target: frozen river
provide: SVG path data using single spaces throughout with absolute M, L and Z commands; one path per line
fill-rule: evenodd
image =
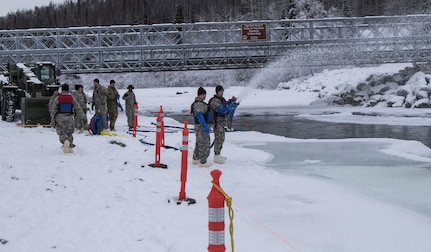
M 298 139 L 322 139 L 318 141 L 309 141 L 289 143 L 267 143 L 263 145 L 252 145 L 244 147 L 263 150 L 272 154 L 273 158 L 267 163 L 268 167 L 274 168 L 284 174 L 307 176 L 329 181 L 347 186 L 380 200 L 407 208 L 431 218 L 431 163 L 415 161 L 387 154 L 379 151 L 386 148 L 387 143 L 359 141 L 355 141 L 356 137 L 362 139 L 389 138 L 420 141 L 431 148 L 431 128 L 426 126 L 375 125 L 371 124 L 337 123 L 314 121 L 292 115 L 235 116 L 234 127 L 240 130 L 251 130 Z M 190 120 L 190 116 L 172 116 L 179 121 Z M 351 140 L 333 141 L 329 139 L 349 139 Z
M 414 161 L 380 152 L 388 144 L 372 142 L 328 141 L 323 141 L 292 143 L 268 143 L 264 145 L 245 146 L 270 152 L 274 157 L 266 164 L 286 175 L 294 175 L 311 176 L 317 179 L 322 179 L 347 186 L 380 200 L 408 208 L 431 218 L 431 176 L 431 163 Z

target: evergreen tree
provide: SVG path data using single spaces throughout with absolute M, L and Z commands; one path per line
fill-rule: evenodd
M 297 18 L 298 10 L 297 12 L 296 2 L 293 0 L 288 0 L 287 3 L 287 13 L 285 18 L 290 19 L 295 19 Z
M 351 8 L 348 3 L 347 0 L 343 0 L 343 4 L 342 9 L 343 7 L 343 12 L 344 16 L 349 17 L 351 17 L 352 13 L 351 12 Z
M 129 24 L 182 23 L 209 21 L 259 20 L 284 18 L 289 19 L 297 19 L 320 18 L 333 16 L 337 13 L 342 16 L 391 15 L 426 14 L 431 12 L 431 0 L 420 0 L 413 2 L 408 2 L 401 0 L 150 0 L 65 0 L 64 4 L 55 4 L 51 3 L 47 6 L 36 7 L 32 10 L 17 11 L 0 18 L 0 29 L 48 28 L 53 27 L 86 26 Z
M 180 4 L 177 6 L 175 18 L 175 23 L 184 23 L 184 17 L 183 8 L 181 4 Z

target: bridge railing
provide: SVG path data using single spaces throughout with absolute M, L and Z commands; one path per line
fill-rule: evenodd
M 54 61 L 64 72 L 73 73 L 96 72 L 146 71 L 260 67 L 281 56 L 303 59 L 294 63 L 290 66 L 298 66 L 336 64 L 350 64 L 421 61 L 430 60 L 431 42 L 431 15 L 404 16 L 294 20 L 248 21 L 240 22 L 212 22 L 185 24 L 132 25 L 97 27 L 79 27 L 48 29 L 8 30 L 0 30 L 0 69 L 4 70 L 8 62 L 21 62 Z

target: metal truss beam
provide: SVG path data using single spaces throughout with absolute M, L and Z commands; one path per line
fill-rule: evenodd
M 55 62 L 64 73 L 152 71 L 262 67 L 276 59 L 282 58 L 293 59 L 286 62 L 286 66 L 291 67 L 335 65 L 372 64 L 396 62 L 429 61 L 431 57 L 431 15 L 406 16 L 293 20 L 235 22 L 120 26 L 44 29 L 16 30 L 0 30 L 0 70 L 5 71 L 7 63 L 47 61 Z M 249 41 L 245 39 L 242 29 L 245 25 L 265 26 L 265 39 Z

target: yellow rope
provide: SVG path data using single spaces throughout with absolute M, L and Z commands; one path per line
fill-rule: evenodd
M 105 130 L 104 129 L 101 133 L 102 136 L 126 136 L 122 134 L 120 134 L 109 132 Z
M 229 219 L 230 219 L 229 229 L 231 240 L 231 246 L 232 252 L 234 252 L 234 239 L 233 237 L 234 229 L 233 225 L 234 211 L 232 207 L 232 197 L 229 196 L 222 188 L 212 181 L 213 186 L 222 193 L 225 197 L 226 204 L 228 208 Z

